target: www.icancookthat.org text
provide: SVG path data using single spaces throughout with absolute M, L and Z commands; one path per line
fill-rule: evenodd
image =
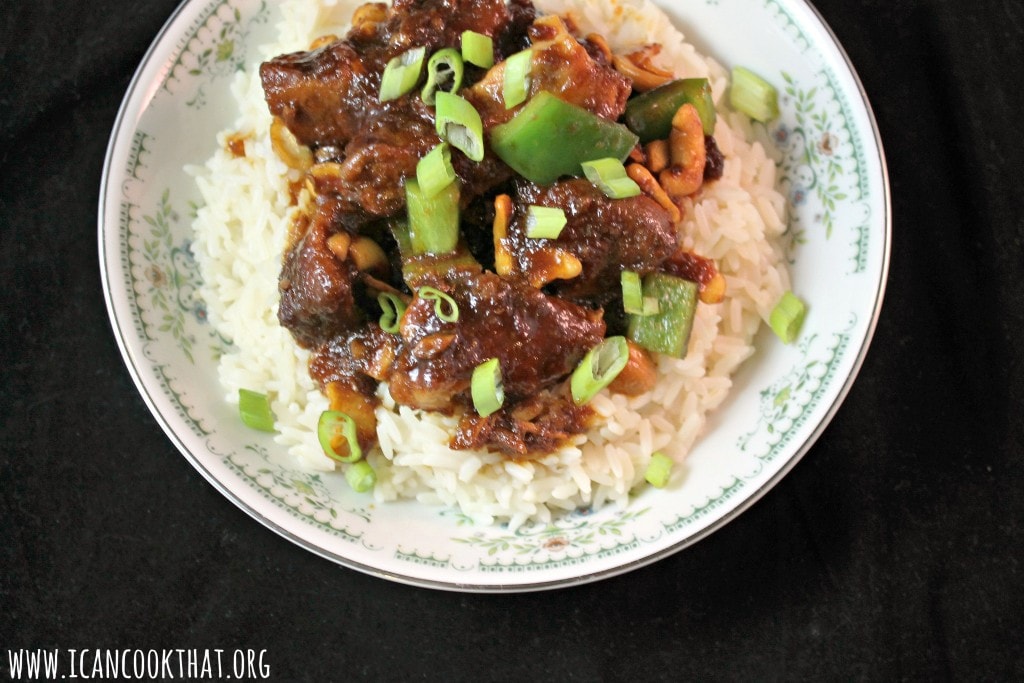
M 266 650 L 244 649 L 58 649 L 15 649 L 7 651 L 8 676 L 12 680 L 193 680 L 268 679 L 271 672 Z

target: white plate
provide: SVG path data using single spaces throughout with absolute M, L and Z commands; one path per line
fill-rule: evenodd
M 234 409 L 223 402 L 214 362 L 222 343 L 205 321 L 203 304 L 193 296 L 199 275 L 189 252 L 191 214 L 199 194 L 182 168 L 210 156 L 216 133 L 236 118 L 227 87 L 231 74 L 257 59 L 255 46 L 268 42 L 276 21 L 276 6 L 264 0 L 189 0 L 170 19 L 143 60 L 126 95 L 108 148 L 99 211 L 100 260 L 110 317 L 126 363 L 146 403 L 171 440 L 217 489 L 263 524 L 305 548 L 348 567 L 393 580 L 430 587 L 472 591 L 534 590 L 597 580 L 642 566 L 686 547 L 726 524 L 772 487 L 806 453 L 839 407 L 863 360 L 881 305 L 889 260 L 890 202 L 885 164 L 875 123 L 860 83 L 836 39 L 805 0 L 659 2 L 691 43 L 726 66 L 751 65 L 780 86 L 782 116 L 769 129 L 785 156 L 779 167 L 792 207 L 791 228 L 803 236 L 793 253 L 792 280 L 811 311 L 797 345 L 784 346 L 762 331 L 757 354 L 742 367 L 733 392 L 687 460 L 685 482 L 675 491 L 643 491 L 624 511 L 611 508 L 573 514 L 557 523 L 509 529 L 472 527 L 460 514 L 409 502 L 375 506 L 350 491 L 341 476 L 308 474 L 279 465 L 274 442 L 241 426 Z

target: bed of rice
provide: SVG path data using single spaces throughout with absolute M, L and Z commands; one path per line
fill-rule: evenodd
M 570 15 L 584 33 L 601 32 L 617 52 L 655 41 L 663 46 L 659 61 L 680 76 L 710 78 L 720 114 L 714 135 L 726 159 L 723 179 L 708 185 L 686 212 L 680 230 L 685 247 L 716 260 L 727 281 L 728 295 L 723 304 L 699 306 L 686 358 L 659 358 L 660 381 L 651 393 L 634 398 L 602 392 L 592 403 L 602 423 L 557 452 L 532 462 L 516 463 L 494 453 L 450 450 L 447 444 L 456 419 L 394 405 L 382 384 L 377 414 L 380 449 L 367 456 L 379 475 L 373 495 L 380 502 L 410 497 L 425 503 L 455 506 L 478 523 L 508 522 L 513 527 L 529 520 L 546 521 L 559 511 L 610 503 L 626 505 L 632 489 L 640 483 L 650 454 L 659 449 L 681 462 L 700 435 L 708 412 L 720 405 L 730 389 L 732 372 L 752 353 L 752 338 L 780 295 L 789 288 L 789 277 L 778 241 L 785 228 L 785 200 L 776 190 L 776 167 L 745 118 L 729 111 L 723 103 L 728 74 L 719 64 L 698 54 L 648 0 L 541 0 L 536 4 L 544 11 Z M 333 470 L 316 441 L 316 422 L 328 404 L 306 372 L 308 355 L 277 322 L 277 280 L 291 212 L 287 183 L 295 178 L 273 154 L 268 137 L 270 120 L 256 71 L 238 73 L 231 87 L 240 109 L 236 124 L 220 134 L 218 149 L 204 165 L 190 168 L 205 201 L 195 220 L 193 249 L 200 265 L 211 322 L 235 347 L 218 361 L 219 378 L 228 401 L 236 402 L 239 387 L 269 393 L 277 420 L 277 441 L 286 447 L 295 468 Z M 292 0 L 283 3 L 277 43 L 261 48 L 260 58 L 307 48 L 313 38 L 328 33 L 343 34 L 353 6 L 343 1 Z M 230 135 L 245 136 L 245 157 L 236 157 L 226 149 Z

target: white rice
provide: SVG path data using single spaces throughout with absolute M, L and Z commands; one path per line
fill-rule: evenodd
M 776 191 L 775 162 L 755 139 L 749 121 L 724 105 L 727 70 L 696 52 L 648 0 L 540 0 L 540 10 L 571 16 L 583 33 L 600 32 L 618 53 L 653 41 L 662 45 L 659 61 L 680 77 L 709 77 L 720 114 L 714 135 L 726 159 L 723 179 L 708 185 L 686 209 L 680 231 L 684 247 L 716 260 L 727 281 L 727 298 L 719 305 L 699 305 L 686 358 L 659 357 L 660 380 L 654 390 L 637 398 L 603 392 L 592 401 L 600 424 L 556 452 L 531 462 L 517 463 L 491 452 L 451 450 L 447 445 L 457 419 L 395 405 L 384 384 L 379 389 L 378 427 L 379 449 L 367 456 L 379 475 L 373 495 L 379 503 L 407 497 L 429 504 L 455 506 L 477 523 L 547 521 L 558 511 L 628 502 L 631 489 L 641 483 L 650 454 L 659 449 L 681 462 L 701 434 L 707 413 L 722 404 L 731 386 L 731 375 L 752 352 L 751 340 L 781 294 L 789 288 L 789 277 L 778 241 L 786 226 L 784 197 Z M 313 470 L 334 470 L 317 443 L 316 423 L 327 402 L 308 375 L 308 355 L 277 322 L 277 281 L 291 213 L 287 183 L 297 179 L 273 154 L 268 135 L 270 120 L 256 69 L 238 73 L 231 86 L 240 111 L 234 127 L 220 134 L 217 151 L 202 167 L 190 167 L 205 201 L 194 223 L 193 249 L 199 262 L 211 323 L 235 345 L 218 363 L 219 378 L 228 401 L 236 401 L 239 387 L 269 393 L 277 420 L 277 441 L 286 447 L 295 467 Z M 353 6 L 330 0 L 292 0 L 283 3 L 278 43 L 262 48 L 261 58 L 306 48 L 314 38 L 328 33 L 343 34 Z M 236 157 L 226 149 L 228 135 L 245 136 L 245 157 Z

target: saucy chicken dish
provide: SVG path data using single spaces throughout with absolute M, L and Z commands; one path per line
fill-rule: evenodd
M 271 138 L 278 156 L 302 175 L 292 197 L 300 206 L 290 229 L 279 278 L 279 322 L 310 355 L 309 373 L 329 400 L 328 421 L 335 425 L 324 451 L 341 462 L 375 446 L 378 385 L 383 382 L 397 404 L 458 417 L 452 448 L 498 450 L 513 459 L 532 459 L 587 429 L 593 417 L 587 400 L 602 388 L 630 395 L 648 391 L 657 380 L 655 354 L 684 355 L 694 306 L 722 300 L 725 282 L 712 261 L 682 248 L 679 227 L 685 199 L 720 177 L 723 162 L 713 134 L 715 113 L 706 79 L 678 79 L 653 65 L 658 45 L 614 56 L 600 34 L 581 35 L 570 19 L 539 15 L 529 0 L 395 0 L 394 4 L 370 3 L 357 8 L 347 35 L 322 37 L 306 51 L 277 56 L 261 64 L 260 77 L 272 120 Z

